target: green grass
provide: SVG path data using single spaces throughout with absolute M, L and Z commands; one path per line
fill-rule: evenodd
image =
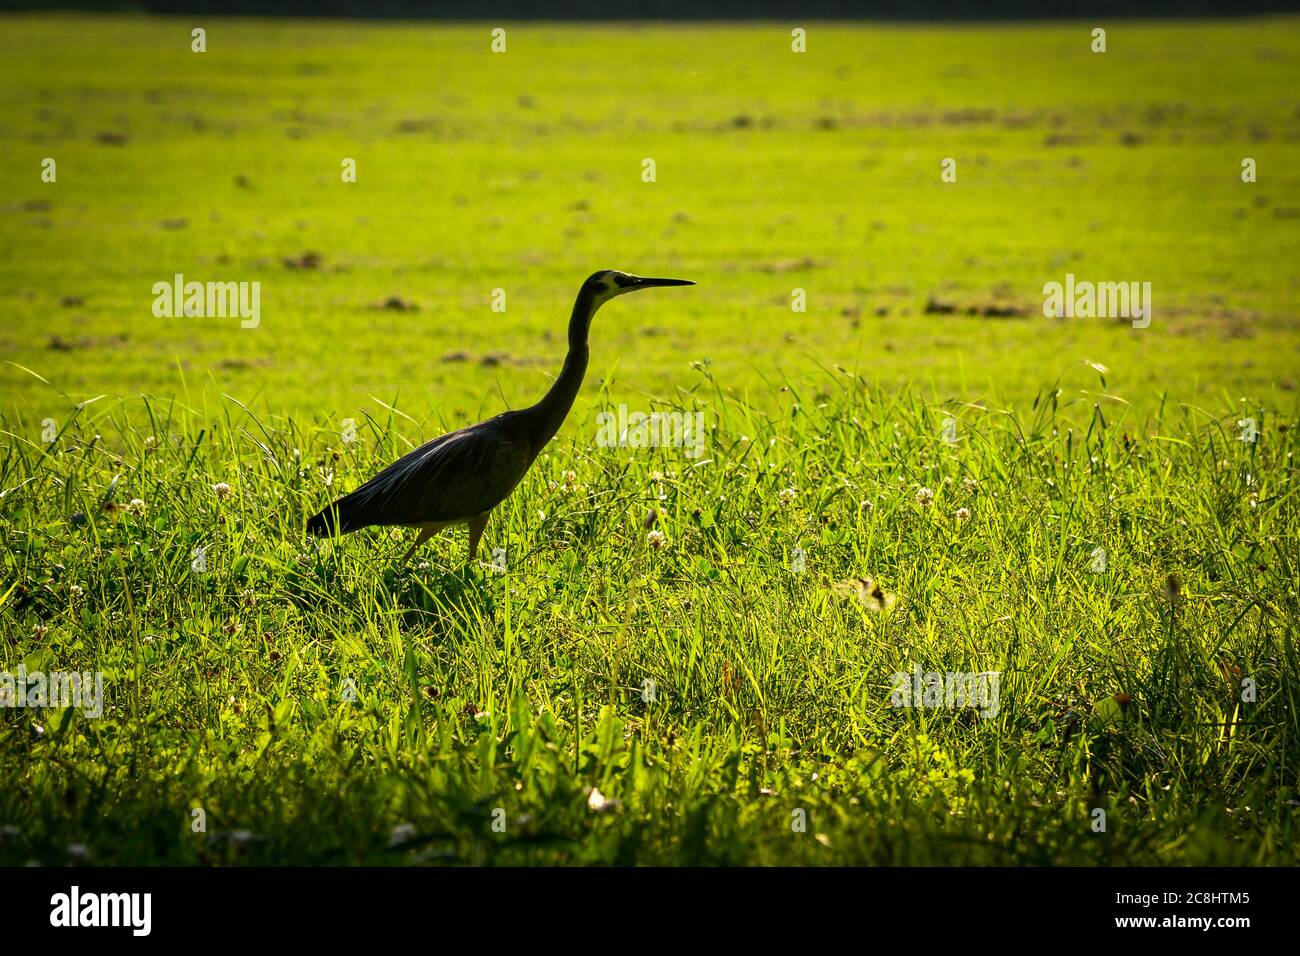
M 208 54 L 189 53 L 187 21 L 50 16 L 0 20 L 0 492 L 0 670 L 103 671 L 105 714 L 0 709 L 0 864 L 64 861 L 77 843 L 98 863 L 1297 863 L 1297 398 L 1296 394 L 1300 35 L 1295 20 L 1111 25 L 1107 55 L 1088 53 L 1088 25 L 937 28 L 809 25 L 809 54 L 790 54 L 788 26 L 509 26 L 509 53 L 488 53 L 489 27 L 211 21 Z M 488 526 L 484 550 L 506 549 L 505 573 L 464 562 L 464 532 L 446 532 L 400 566 L 410 535 L 373 531 L 322 544 L 303 539 L 304 518 L 426 437 L 539 396 L 560 364 L 567 307 L 582 277 L 603 266 L 696 279 L 700 286 L 621 298 L 596 317 L 589 382 L 564 430 Z M 1153 325 L 1041 317 L 1043 283 L 1078 277 L 1153 282 Z M 262 321 L 153 318 L 151 286 L 178 271 L 195 280 L 262 281 Z M 707 452 L 600 447 L 596 415 L 618 404 L 703 412 Z M 893 673 L 1001 671 L 998 713 L 889 706 Z M 894 597 L 880 612 L 844 583 L 868 576 Z M 1021 313 L 997 319 L 966 313 L 994 302 Z M 1260 182 L 1240 182 L 1241 157 L 1258 159 Z M 339 182 L 342 157 L 358 159 L 359 182 Z M 42 157 L 58 159 L 58 183 L 39 182 Z M 942 157 L 958 159 L 958 183 L 939 182 Z M 390 294 L 418 304 L 416 312 L 375 307 Z M 1239 441 L 1241 417 L 1257 420 L 1258 441 Z M 789 310 L 792 288 L 808 291 L 807 313 Z M 658 160 L 658 182 L 640 182 L 645 156 Z M 282 265 L 311 249 L 321 269 Z M 507 289 L 507 312 L 490 311 L 492 289 Z

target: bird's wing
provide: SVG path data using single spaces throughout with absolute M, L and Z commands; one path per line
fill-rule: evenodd
M 510 439 L 489 422 L 444 435 L 410 452 L 337 503 L 349 527 L 369 525 L 415 525 L 464 520 L 493 508 L 510 493 L 531 464 L 532 457 L 526 445 Z

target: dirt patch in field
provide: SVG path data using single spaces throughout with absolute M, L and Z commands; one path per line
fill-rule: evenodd
M 758 271 L 769 274 L 780 274 L 807 271 L 823 267 L 827 264 L 825 260 L 819 260 L 809 256 L 796 259 L 777 260 L 760 263 L 756 267 Z
M 264 358 L 256 359 L 232 358 L 218 360 L 216 367 L 223 370 L 244 370 L 269 367 L 274 363 L 269 359 Z
M 284 266 L 289 269 L 300 270 L 312 270 L 321 268 L 323 258 L 319 253 L 312 251 L 307 251 L 298 256 L 285 257 L 282 261 Z
M 68 352 L 97 348 L 112 348 L 124 345 L 129 341 L 129 335 L 122 333 L 97 338 L 89 336 L 82 336 L 71 340 L 56 333 L 50 335 L 45 347 L 51 351 Z
M 418 303 L 404 298 L 398 295 L 391 295 L 386 298 L 373 303 L 372 307 L 376 309 L 396 311 L 418 311 L 419 307 Z
M 960 303 L 930 295 L 922 312 L 928 315 L 960 315 L 983 318 L 1025 318 L 1031 314 L 1031 310 L 1025 307 L 996 299 L 978 302 Z

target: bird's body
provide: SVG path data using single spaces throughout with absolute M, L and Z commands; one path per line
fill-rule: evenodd
M 370 525 L 420 528 L 420 532 L 407 557 L 426 539 L 446 527 L 467 523 L 470 530 L 469 559 L 473 559 L 489 513 L 513 491 L 543 448 L 556 433 L 573 404 L 587 368 L 589 324 L 597 309 L 612 297 L 642 288 L 694 284 L 685 280 L 645 279 L 618 272 L 604 271 L 592 275 L 581 287 L 569 323 L 569 350 L 560 374 L 544 398 L 529 408 L 502 413 L 489 420 L 443 435 L 413 450 L 360 487 L 330 505 L 307 521 L 307 531 L 318 536 L 350 532 Z
M 483 522 L 473 534 L 475 546 L 489 512 L 508 496 L 529 468 L 541 448 L 534 448 L 526 436 L 526 423 L 520 420 L 520 412 L 509 412 L 485 422 L 441 436 L 417 448 L 351 493 L 310 519 L 307 529 L 316 535 L 347 533 L 370 525 L 420 528 L 415 546 L 446 527 L 466 523 L 474 527 L 477 518 Z

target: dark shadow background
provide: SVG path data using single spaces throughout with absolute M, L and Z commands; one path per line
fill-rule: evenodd
M 55 0 L 46 3 L 17 0 L 0 0 L 0 11 L 37 10 L 117 11 L 165 14 L 313 16 L 360 18 L 567 20 L 706 20 L 768 19 L 795 22 L 816 19 L 915 20 L 1086 19 L 1101 17 L 1193 17 L 1245 15 L 1300 10 L 1300 0 L 1150 0 L 1140 3 L 1129 0 L 990 0 L 981 4 L 967 0 L 713 0 L 137 0 Z

